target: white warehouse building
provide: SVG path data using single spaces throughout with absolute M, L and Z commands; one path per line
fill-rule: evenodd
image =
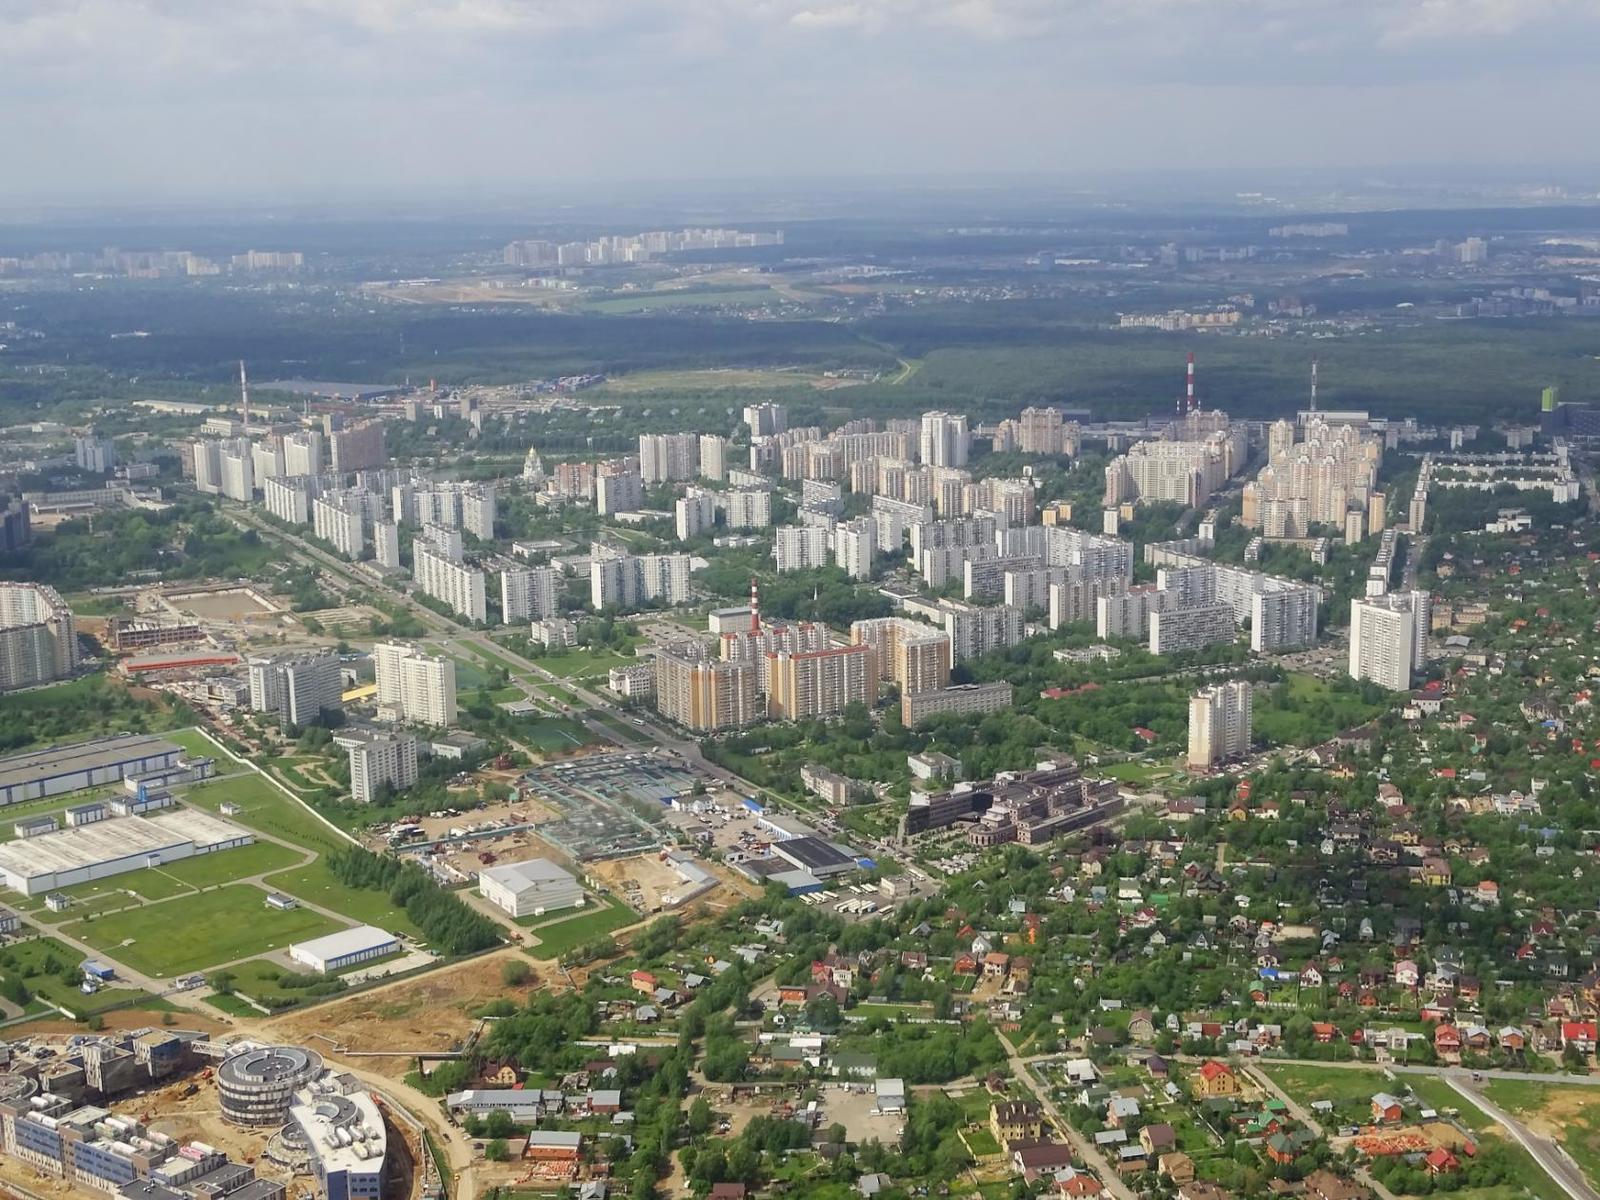
M 362 925 L 299 943 L 290 944 L 289 951 L 291 960 L 324 974 L 395 953 L 402 949 L 398 938 L 389 932 L 370 925 Z
M 200 855 L 252 844 L 255 838 L 248 830 L 193 808 L 181 808 L 153 818 L 137 816 L 97 820 L 0 846 L 0 880 L 15 891 L 31 896 Z
M 584 905 L 585 897 L 582 887 L 572 875 L 548 859 L 540 858 L 491 868 L 479 873 L 479 889 L 482 896 L 514 918 Z

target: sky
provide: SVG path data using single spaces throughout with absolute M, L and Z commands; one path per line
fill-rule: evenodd
M 397 198 L 449 193 L 498 198 L 525 190 L 617 187 L 643 180 L 968 178 L 1005 173 L 1089 178 L 1100 173 L 1207 168 L 1248 171 L 1435 166 L 1600 166 L 1591 66 L 1600 37 L 1600 0 L 0 0 L 0 205 Z

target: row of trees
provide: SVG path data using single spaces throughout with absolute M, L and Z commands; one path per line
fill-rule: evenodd
M 418 866 L 352 846 L 332 852 L 326 860 L 332 875 L 347 886 L 386 892 L 393 903 L 405 912 L 432 945 L 448 955 L 465 955 L 488 949 L 501 942 L 497 924 L 442 888 Z

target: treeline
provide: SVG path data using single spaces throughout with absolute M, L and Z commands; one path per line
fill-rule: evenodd
M 401 907 L 431 945 L 448 955 L 465 955 L 488 949 L 502 941 L 496 924 L 442 888 L 418 866 L 352 846 L 331 853 L 326 860 L 332 875 L 347 886 L 385 892 L 396 906 Z

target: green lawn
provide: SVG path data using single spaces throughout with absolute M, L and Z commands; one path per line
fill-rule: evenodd
M 1343 1114 L 1370 1116 L 1370 1097 L 1379 1091 L 1400 1092 L 1400 1085 L 1387 1080 L 1380 1069 L 1355 1069 L 1262 1063 L 1260 1069 L 1287 1094 L 1303 1104 L 1324 1100 L 1331 1101 Z M 1412 1077 L 1405 1077 L 1404 1082 L 1409 1082 Z
M 529 926 L 537 942 L 527 950 L 533 957 L 541 959 L 557 958 L 578 946 L 640 920 L 630 907 L 612 897 L 606 897 L 604 905 L 586 908 L 575 913 L 561 913 L 523 920 L 535 922 Z
M 168 977 L 205 969 L 228 961 L 287 947 L 290 943 L 334 932 L 342 926 L 318 913 L 302 908 L 284 912 L 269 909 L 264 905 L 265 894 L 257 887 L 240 885 L 180 898 L 67 926 L 65 932 L 138 971 L 156 977 Z
M 551 716 L 519 719 L 515 724 L 513 736 L 536 751 L 557 752 L 593 744 L 596 738 L 582 723 L 572 718 Z
M 219 773 L 232 769 L 235 765 L 230 756 L 207 737 L 197 730 L 192 728 L 173 731 L 164 735 L 167 739 L 179 745 L 192 754 L 217 760 Z
M 264 880 L 268 886 L 329 909 L 356 921 L 415 936 L 421 935 L 405 912 L 392 904 L 385 893 L 374 890 L 349 888 L 334 877 L 322 859 L 307 866 L 269 876 Z
M 553 653 L 546 653 L 534 660 L 538 665 L 551 673 L 564 678 L 580 677 L 607 673 L 613 666 L 636 665 L 641 661 L 632 655 L 626 655 L 610 650 L 592 650 L 580 647 Z
M 229 819 L 310 849 L 325 853 L 349 844 L 302 805 L 290 799 L 265 779 L 253 773 L 231 778 L 209 781 L 188 789 L 181 798 L 216 812 L 222 803 L 230 801 L 242 806 L 242 811 Z

